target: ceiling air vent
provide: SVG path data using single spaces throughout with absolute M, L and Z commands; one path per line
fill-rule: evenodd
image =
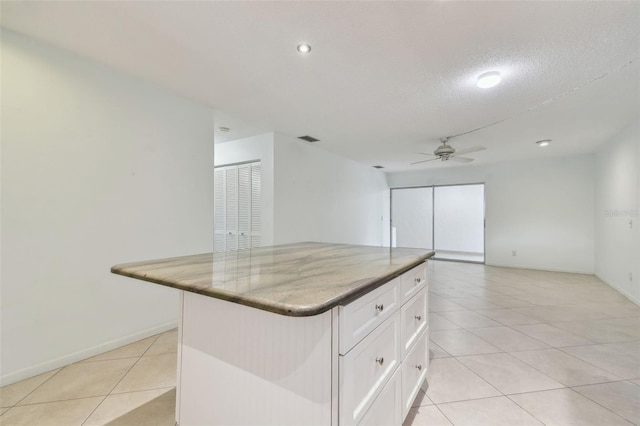
M 304 136 L 297 137 L 300 139 L 309 142 L 316 142 L 320 140 L 308 135 L 306 135 Z
M 374 167 L 372 168 L 381 169 L 385 167 L 380 165 L 376 165 L 371 167 Z

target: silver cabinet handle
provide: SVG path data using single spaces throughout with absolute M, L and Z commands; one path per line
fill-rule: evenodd
M 374 308 L 380 312 L 382 312 L 384 308 L 384 305 L 382 304 L 376 304 Z
M 417 367 L 418 371 L 421 371 L 422 370 L 422 366 L 420 365 L 416 365 L 416 369 Z
M 378 359 L 378 357 L 374 360 L 380 365 L 382 365 L 384 363 L 384 359 L 383 357 L 379 357 Z
M 421 315 L 416 315 L 415 318 L 417 321 L 421 321 L 422 317 Z

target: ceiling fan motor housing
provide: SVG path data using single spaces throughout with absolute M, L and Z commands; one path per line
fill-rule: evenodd
M 434 152 L 434 155 L 439 156 L 449 156 L 455 153 L 455 149 L 447 144 L 445 143 L 437 148 Z

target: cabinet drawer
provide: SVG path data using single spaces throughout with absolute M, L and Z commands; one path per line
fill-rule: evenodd
M 402 363 L 402 418 L 404 419 L 408 413 L 415 399 L 426 376 L 428 367 L 428 351 L 427 346 L 428 332 L 423 332 L 420 336 L 416 344 L 409 353 Z
M 358 424 L 358 426 L 400 426 L 402 423 L 402 408 L 401 375 L 401 371 L 397 370 L 383 389 L 380 394 Z
M 401 325 L 402 347 L 401 357 L 404 357 L 414 344 L 420 335 L 428 326 L 428 313 L 427 309 L 428 303 L 428 293 L 425 287 L 420 292 L 413 297 L 409 302 L 402 306 L 401 313 Z
M 408 271 L 401 276 L 401 283 L 402 303 L 410 299 L 415 294 L 427 285 L 427 272 L 426 263 L 423 263 Z
M 340 425 L 356 424 L 360 421 L 400 363 L 400 313 L 397 309 L 396 312 L 357 345 L 346 355 L 339 357 L 340 391 Z
M 394 313 L 400 305 L 400 299 L 399 290 L 401 278 L 400 277 L 387 283 L 349 304 L 348 305 L 339 307 L 339 353 L 344 356 L 359 342 L 380 324 Z

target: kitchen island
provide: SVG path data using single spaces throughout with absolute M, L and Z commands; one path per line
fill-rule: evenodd
M 117 265 L 111 269 L 114 273 L 181 289 L 181 311 L 179 324 L 178 373 L 176 420 L 179 425 L 256 424 L 296 425 L 401 424 L 425 379 L 428 366 L 428 329 L 426 261 L 433 253 L 423 250 L 320 243 L 298 243 L 240 251 L 213 253 Z

